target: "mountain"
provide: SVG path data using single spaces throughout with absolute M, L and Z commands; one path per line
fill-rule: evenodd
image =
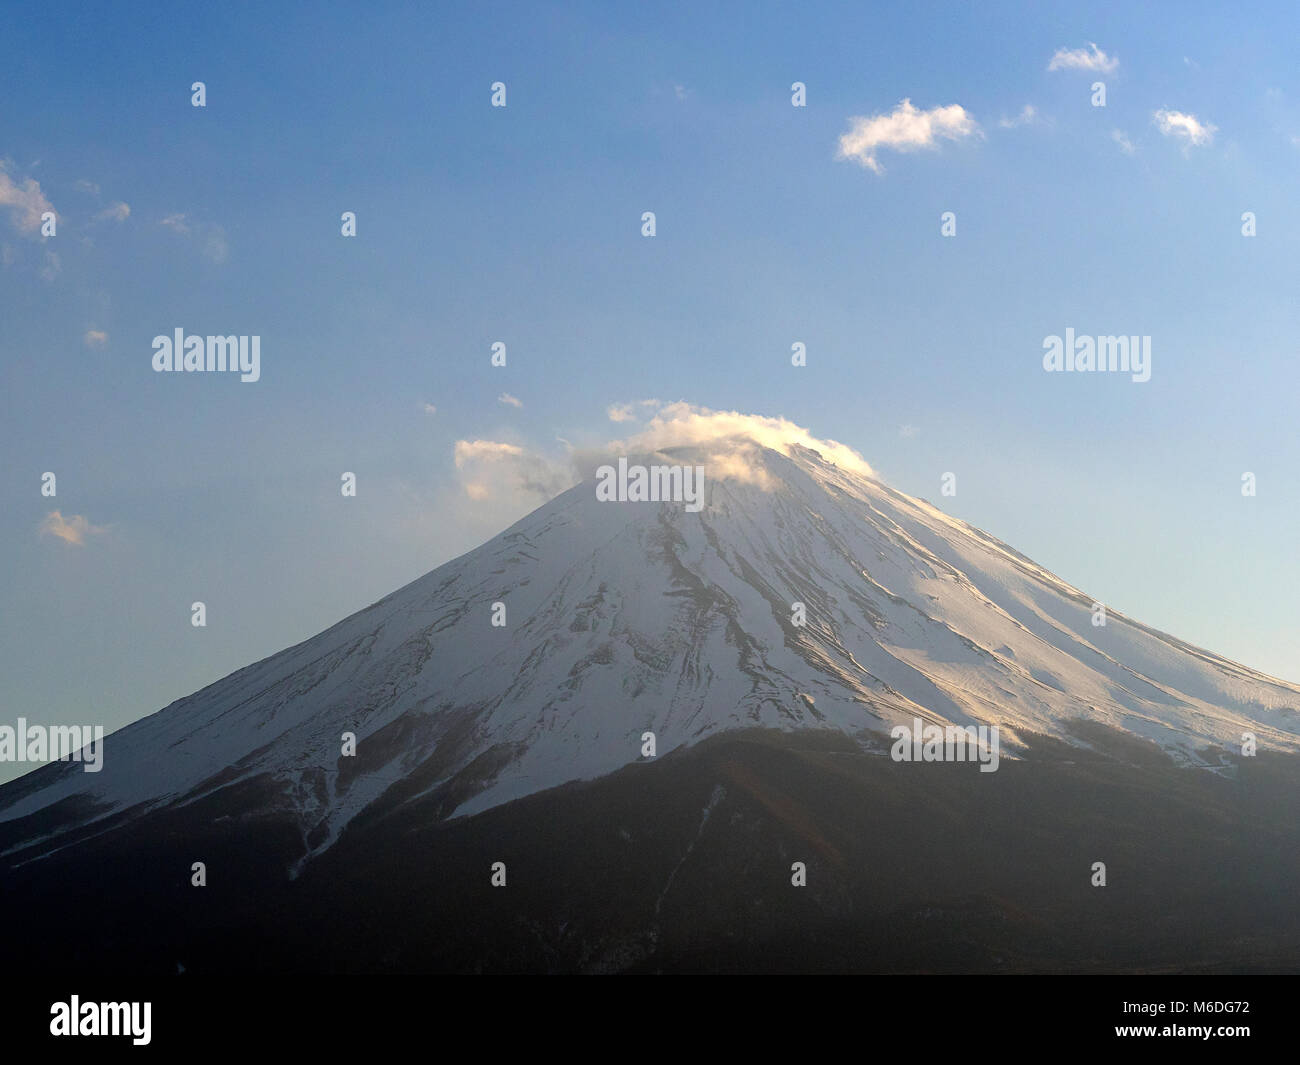
M 281 926 L 307 927 L 359 867 L 391 883 L 419 865 L 406 846 L 434 829 L 445 851 L 484 863 L 510 839 L 525 851 L 556 826 L 602 816 L 584 805 L 597 792 L 646 838 L 675 824 L 680 832 L 638 852 L 645 873 L 625 893 L 689 883 L 691 862 L 720 862 L 719 877 L 754 867 L 759 839 L 790 832 L 850 870 L 860 803 L 894 807 L 887 780 L 928 783 L 918 811 L 950 787 L 952 808 L 998 799 L 1000 815 L 1026 824 L 1075 789 L 1091 803 L 1097 773 L 1120 772 L 1112 786 L 1134 802 L 1125 850 L 1146 835 L 1138 813 L 1168 805 L 1177 825 L 1177 794 L 1209 818 L 1240 774 L 1242 733 L 1253 732 L 1269 766 L 1256 795 L 1292 795 L 1293 776 L 1275 766 L 1300 752 L 1300 691 L 1109 611 L 1096 626 L 1093 600 L 991 536 L 797 443 L 778 449 L 735 438 L 722 444 L 673 448 L 642 460 L 704 467 L 704 506 L 600 501 L 590 479 L 569 489 L 485 544 L 300 644 L 246 668 L 108 737 L 102 773 L 86 774 L 74 763 L 50 764 L 0 789 L 0 868 L 35 896 L 69 890 L 50 881 L 97 861 L 134 885 L 156 872 L 180 903 L 197 848 L 221 856 L 225 879 L 264 899 L 285 891 Z M 999 726 L 1003 760 L 996 785 L 886 759 L 890 726 L 913 721 Z M 587 955 L 570 956 L 560 967 L 621 968 L 654 955 L 664 895 L 637 920 Z M 403 964 L 475 968 L 472 947 L 452 948 L 455 928 L 439 925 L 443 959 Z M 691 843 L 728 825 L 753 828 L 749 848 L 732 839 L 718 853 Z M 516 954 L 501 946 L 502 968 L 547 967 L 546 954 Z M 268 922 L 230 900 L 222 920 L 244 929 Z M 845 879 L 831 896 L 811 891 L 837 914 L 858 889 Z M 611 902 L 588 887 L 570 894 L 590 904 L 580 924 Z M 405 896 L 390 899 L 380 923 L 419 906 Z M 707 768 L 675 790 L 664 783 L 690 766 Z M 637 835 L 612 821 L 600 831 L 602 861 L 616 830 Z M 566 906 L 533 899 L 543 925 Z M 839 788 L 846 805 L 810 813 Z M 655 733 L 656 757 L 642 757 L 643 733 Z M 1016 804 L 1007 790 L 1035 780 Z M 626 790 L 659 796 L 641 807 Z M 356 736 L 355 756 L 342 754 L 348 732 Z

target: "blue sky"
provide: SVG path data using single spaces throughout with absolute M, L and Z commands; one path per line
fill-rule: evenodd
M 457 440 L 507 442 L 548 469 L 564 465 L 566 447 L 628 435 L 607 408 L 651 397 L 783 418 L 859 450 L 886 480 L 988 530 L 1115 609 L 1268 673 L 1300 681 L 1299 448 L 1295 414 L 1300 118 L 1294 6 L 1253 4 L 1250 16 L 1182 3 L 1127 9 L 1071 5 L 679 5 L 304 6 L 9 7 L 0 55 L 6 77 L 0 112 L 0 489 L 0 663 L 6 719 L 126 723 L 312 634 L 486 539 L 541 500 L 503 482 L 476 500 L 453 459 Z M 152 337 L 176 330 L 261 336 L 261 379 L 152 372 Z M 1043 372 L 1043 337 L 1075 332 L 1152 336 L 1152 379 Z M 879 120 L 874 170 L 837 152 L 855 117 Z M 932 119 L 933 145 L 899 151 L 902 100 Z M 55 237 L 32 230 L 33 207 L 57 213 Z M 357 498 L 340 497 L 341 471 L 358 474 Z M 357 212 L 357 237 L 340 236 L 341 212 Z M 207 628 L 189 625 L 194 600 L 207 603 Z M 1086 58 L 1051 71 L 1054 54 L 1079 50 Z M 957 473 L 957 496 L 940 498 L 940 475 Z M 57 498 L 41 497 L 42 472 L 57 473 Z M 792 82 L 807 84 L 807 107 L 791 107 Z M 942 212 L 956 212 L 957 236 L 940 236 Z M 808 366 L 789 365 L 794 341 L 807 344 Z M 496 340 L 508 344 L 506 368 L 488 362 Z M 191 107 L 192 82 L 206 83 L 207 107 Z M 489 105 L 494 81 L 506 83 L 507 107 Z M 656 236 L 641 236 L 641 212 L 656 212 Z M 1242 472 L 1257 475 L 1257 496 L 1241 496 Z M 1257 236 L 1241 235 L 1244 211 L 1255 212 Z

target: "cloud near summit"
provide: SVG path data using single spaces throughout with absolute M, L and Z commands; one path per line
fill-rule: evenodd
M 818 451 L 826 460 L 854 473 L 874 477 L 874 470 L 858 452 L 844 444 L 815 437 L 806 429 L 782 417 L 715 410 L 681 401 L 670 403 L 648 400 L 611 406 L 606 413 L 611 421 L 622 424 L 641 422 L 639 429 L 626 438 L 576 448 L 566 443 L 566 454 L 553 456 L 517 444 L 486 440 L 457 440 L 453 457 L 465 493 L 475 501 L 505 503 L 522 512 L 536 506 L 579 481 L 593 476 L 596 468 L 622 455 L 649 455 L 674 447 L 703 447 L 709 449 L 708 476 L 764 483 L 762 468 L 754 462 L 753 448 L 764 447 L 789 455 L 797 445 Z
M 466 494 L 474 500 L 509 499 L 535 506 L 561 492 L 575 481 L 563 464 L 557 464 L 545 456 L 515 444 L 486 440 L 457 440 L 454 449 L 454 462 Z
M 793 444 L 817 450 L 827 460 L 861 475 L 875 477 L 872 468 L 858 452 L 836 441 L 818 439 L 807 430 L 782 417 L 747 414 L 736 411 L 719 411 L 680 401 L 662 406 L 652 414 L 640 432 L 625 440 L 611 442 L 607 448 L 620 453 L 636 451 L 655 451 L 676 446 L 701 446 L 747 442 L 790 455 Z

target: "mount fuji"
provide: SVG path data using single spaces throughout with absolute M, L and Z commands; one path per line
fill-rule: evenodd
M 772 773 L 747 762 L 799 749 L 813 759 L 853 757 L 871 773 L 908 770 L 885 759 L 891 727 L 912 722 L 999 727 L 1005 776 L 1047 751 L 1056 774 L 1144 768 L 1166 799 L 1172 790 L 1235 787 L 1244 733 L 1278 759 L 1300 754 L 1300 690 L 1109 611 L 1097 625 L 1094 600 L 998 540 L 809 446 L 735 438 L 657 450 L 648 460 L 701 466 L 706 472 L 703 507 L 693 514 L 677 503 L 602 502 L 588 479 L 563 492 L 488 542 L 309 639 L 233 674 L 107 737 L 103 772 L 86 775 L 76 763 L 52 763 L 0 789 L 0 871 L 29 887 L 126 853 L 158 862 L 177 845 L 169 891 L 185 891 L 184 840 L 227 854 L 250 892 L 270 877 L 287 896 L 313 883 L 341 891 L 343 856 L 364 854 L 372 871 L 398 859 L 417 834 L 438 829 L 448 853 L 479 847 L 476 825 L 496 844 L 537 819 L 543 804 L 567 801 L 551 826 L 592 816 L 593 788 L 622 789 L 632 821 L 695 795 L 676 815 L 685 838 L 662 842 L 646 878 L 679 893 L 690 879 L 679 863 L 710 861 L 703 839 L 727 825 L 764 823 L 843 861 L 852 842 L 834 842 L 850 815 L 796 810 L 789 781 L 806 781 L 810 796 L 834 790 L 840 770 L 803 761 Z M 656 955 L 665 896 L 657 896 L 652 917 L 605 939 L 588 929 L 583 949 L 558 967 L 619 968 Z M 843 920 L 854 889 L 845 882 L 821 902 Z M 699 781 L 667 792 L 667 775 L 700 767 Z M 301 896 L 285 913 L 327 912 L 319 891 L 315 910 Z M 748 814 L 724 809 L 742 793 L 754 807 Z M 537 967 L 504 949 L 502 967 Z M 643 756 L 645 733 L 654 733 L 656 755 Z M 452 967 L 482 964 L 464 953 Z

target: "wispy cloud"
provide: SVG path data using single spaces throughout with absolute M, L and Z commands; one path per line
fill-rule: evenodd
M 97 221 L 124 221 L 131 214 L 129 205 L 121 201 L 117 201 L 97 213 L 93 218 Z
M 940 139 L 956 141 L 979 134 L 979 127 L 969 112 L 957 104 L 925 110 L 915 108 L 906 97 L 893 112 L 868 117 L 854 116 L 849 118 L 850 129 L 839 138 L 837 159 L 850 159 L 879 175 L 884 173 L 876 154 L 882 149 L 904 152 L 937 149 Z
M 1108 55 L 1094 43 L 1089 42 L 1088 47 L 1075 49 L 1058 48 L 1049 62 L 1048 71 L 1069 70 L 1077 70 L 1104 73 L 1112 73 L 1119 65 L 1118 58 Z
M 1202 146 L 1212 143 L 1214 134 L 1217 130 L 1216 126 L 1202 121 L 1190 113 L 1162 109 L 1153 113 L 1153 120 L 1163 135 L 1180 140 L 1185 147 Z
M 487 440 L 457 440 L 454 446 L 454 463 L 461 475 L 464 490 L 471 499 L 481 501 L 492 500 L 514 506 L 534 506 L 549 499 L 574 483 L 576 479 L 568 462 L 556 462 L 541 454 L 510 443 Z
M 431 415 L 436 414 L 437 410 L 436 406 L 426 402 L 422 404 L 422 408 L 425 413 Z
M 202 252 L 212 262 L 218 264 L 224 263 L 228 259 L 229 249 L 224 230 L 217 226 L 210 226 L 203 239 Z
M 38 236 L 42 224 L 41 215 L 46 212 L 53 212 L 54 208 L 35 179 L 29 177 L 20 181 L 15 181 L 11 173 L 12 165 L 8 160 L 0 160 L 0 207 L 8 208 L 10 219 L 16 230 L 26 236 Z
M 47 282 L 52 282 L 61 271 L 61 260 L 58 254 L 46 249 L 42 266 L 38 269 L 38 275 Z
M 106 332 L 92 329 L 85 332 L 83 340 L 87 347 L 101 347 L 107 343 L 108 335 Z
M 644 410 L 662 406 L 662 402 L 657 399 L 643 399 L 638 401 L 611 405 L 607 408 L 606 413 L 609 420 L 618 423 L 633 421 L 637 418 L 636 409 L 640 408 Z
M 1042 120 L 1036 108 L 1031 104 L 1026 104 L 1016 117 L 1009 119 L 1004 117 L 999 120 L 998 124 L 1000 128 L 1008 129 L 1023 126 L 1042 124 Z
M 508 393 L 503 392 L 498 397 L 499 404 L 508 405 L 517 408 L 522 408 L 524 404 L 521 400 Z
M 66 543 L 77 546 L 84 546 L 88 536 L 101 535 L 108 531 L 107 527 L 95 526 L 83 515 L 74 515 L 65 521 L 59 509 L 49 513 L 39 526 L 38 532 L 42 535 L 50 535 L 62 540 Z
M 1136 148 L 1127 135 L 1120 130 L 1116 129 L 1111 132 L 1111 137 L 1115 142 L 1123 153 L 1130 156 L 1135 154 Z
M 919 433 L 918 427 L 910 424 L 905 424 L 899 427 L 899 436 L 903 438 L 909 438 L 913 437 Z
M 468 462 L 479 459 L 488 459 L 492 460 L 517 457 L 524 454 L 524 448 L 508 443 L 485 440 L 457 440 L 454 449 L 454 460 L 458 469 Z
M 182 236 L 192 236 L 204 256 L 214 263 L 221 264 L 227 260 L 229 249 L 224 230 L 216 224 L 195 221 L 187 213 L 173 213 L 162 218 L 159 224 Z

